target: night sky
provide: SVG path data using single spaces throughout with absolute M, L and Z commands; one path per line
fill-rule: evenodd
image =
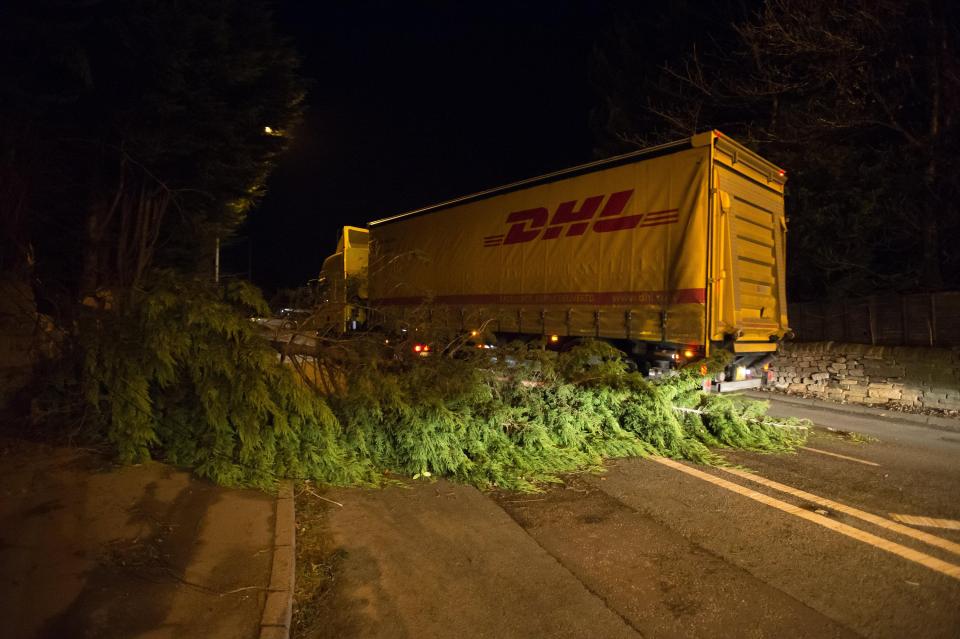
M 224 249 L 226 270 L 246 274 L 249 247 L 252 254 L 252 278 L 268 292 L 304 284 L 318 273 L 323 259 L 335 250 L 338 228 L 345 224 L 362 225 L 371 220 L 591 160 L 593 145 L 589 114 L 597 99 L 590 82 L 591 52 L 597 38 L 608 28 L 612 13 L 603 3 L 557 0 L 463 5 L 440 2 L 389 3 L 362 0 L 339 3 L 279 2 L 277 8 L 278 29 L 292 38 L 303 60 L 303 74 L 311 81 L 305 120 L 292 147 L 268 182 L 268 193 L 234 243 Z

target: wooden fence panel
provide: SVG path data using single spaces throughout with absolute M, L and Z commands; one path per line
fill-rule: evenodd
M 836 341 L 840 342 L 845 341 L 846 331 L 845 313 L 844 302 L 825 303 L 821 304 L 823 316 L 822 321 L 822 330 L 823 340 L 828 341 Z
M 931 309 L 936 345 L 943 346 L 960 346 L 960 292 L 944 292 L 933 295 Z
M 924 294 L 915 294 L 902 296 L 904 325 L 904 340 L 905 345 L 922 346 L 934 346 L 934 337 L 932 329 L 931 296 Z
M 847 303 L 847 312 L 846 316 L 847 334 L 845 341 L 855 343 L 872 344 L 872 335 L 870 309 L 869 301 L 863 300 L 856 300 Z
M 839 302 L 810 302 L 790 304 L 788 310 L 795 341 L 832 341 L 884 345 L 938 346 L 943 347 L 960 346 L 960 292 L 943 292 L 934 294 L 893 294 Z
M 900 296 L 889 296 L 881 297 L 877 296 L 871 299 L 872 305 L 873 322 L 875 335 L 875 343 L 881 345 L 899 345 L 903 343 L 903 328 L 902 305 Z

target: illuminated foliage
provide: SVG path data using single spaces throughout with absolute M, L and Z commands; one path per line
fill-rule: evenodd
M 78 352 L 84 371 L 82 387 L 71 390 L 83 396 L 82 414 L 97 436 L 103 436 L 113 446 L 122 462 L 139 462 L 154 457 L 194 469 L 200 475 L 228 485 L 271 485 L 277 476 L 311 477 L 334 483 L 364 482 L 367 467 L 344 448 L 338 421 L 324 401 L 298 382 L 292 369 L 279 363 L 277 354 L 258 334 L 248 316 L 268 310 L 257 289 L 240 281 L 223 287 L 161 271 L 125 310 L 115 313 L 92 313 L 82 321 L 99 323 L 97 330 L 82 330 Z
M 103 324 L 98 331 L 88 331 L 78 355 L 87 372 L 81 387 L 70 383 L 47 395 L 47 404 L 72 405 L 71 397 L 81 396 L 79 415 L 92 437 L 106 439 L 125 463 L 154 458 L 194 469 L 200 475 L 228 485 L 270 486 L 279 477 L 295 477 L 342 485 L 379 484 L 387 471 L 408 477 L 445 476 L 483 488 L 534 490 L 565 472 L 600 468 L 604 459 L 655 454 L 710 463 L 718 460 L 709 447 L 730 447 L 787 452 L 803 440 L 804 430 L 770 423 L 763 404 L 701 393 L 699 365 L 653 383 L 627 368 L 620 353 L 603 342 L 588 342 L 560 355 L 525 344 L 420 357 L 384 346 L 383 340 L 364 337 L 328 343 L 318 351 L 320 365 L 344 381 L 331 395 L 314 393 L 259 335 L 248 315 L 266 310 L 257 290 L 239 283 L 221 289 L 162 271 L 130 311 L 86 318 Z
M 717 461 L 709 446 L 788 452 L 805 438 L 804 429 L 774 423 L 764 416 L 765 404 L 702 393 L 699 365 L 654 383 L 629 370 L 621 353 L 604 342 L 589 342 L 560 354 L 519 343 L 495 350 L 469 350 L 452 357 L 355 359 L 346 370 L 346 390 L 327 400 L 340 421 L 348 447 L 375 466 L 409 476 L 444 475 L 484 488 L 498 487 L 534 491 L 541 483 L 557 481 L 557 474 L 581 469 L 598 469 L 604 459 L 655 454 L 704 462 Z M 722 357 L 710 367 L 723 368 Z

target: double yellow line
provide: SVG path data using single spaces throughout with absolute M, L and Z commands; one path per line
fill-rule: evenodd
M 700 479 L 748 498 L 891 553 L 945 575 L 960 580 L 960 566 L 951 563 L 812 512 L 727 480 L 666 458 L 652 457 L 653 461 Z M 779 491 L 857 518 L 883 528 L 948 551 L 960 556 L 960 544 L 926 533 L 860 510 L 738 469 L 717 467 L 722 471 Z

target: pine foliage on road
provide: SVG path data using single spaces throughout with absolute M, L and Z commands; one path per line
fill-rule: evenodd
M 653 382 L 626 367 L 621 353 L 604 342 L 589 342 L 559 354 L 523 343 L 493 349 L 464 349 L 424 358 L 411 355 L 407 346 L 385 346 L 382 337 L 366 336 L 320 345 L 316 359 L 329 378 L 341 380 L 325 393 L 317 392 L 263 340 L 249 316 L 267 310 L 257 290 L 241 283 L 222 287 L 165 272 L 159 274 L 135 303 L 87 319 L 100 324 L 78 348 L 82 383 L 52 385 L 47 402 L 64 402 L 71 393 L 82 398 L 82 417 L 89 429 L 110 443 L 124 463 L 154 458 L 194 469 L 199 475 L 227 485 L 271 486 L 279 477 L 304 478 L 337 485 L 380 484 L 392 475 L 411 477 L 447 476 L 480 487 L 532 491 L 568 472 L 601 468 L 604 459 L 656 455 L 708 463 L 716 460 L 712 447 L 730 447 L 786 452 L 802 441 L 804 430 L 774 425 L 764 415 L 764 403 L 702 393 L 699 366 Z

